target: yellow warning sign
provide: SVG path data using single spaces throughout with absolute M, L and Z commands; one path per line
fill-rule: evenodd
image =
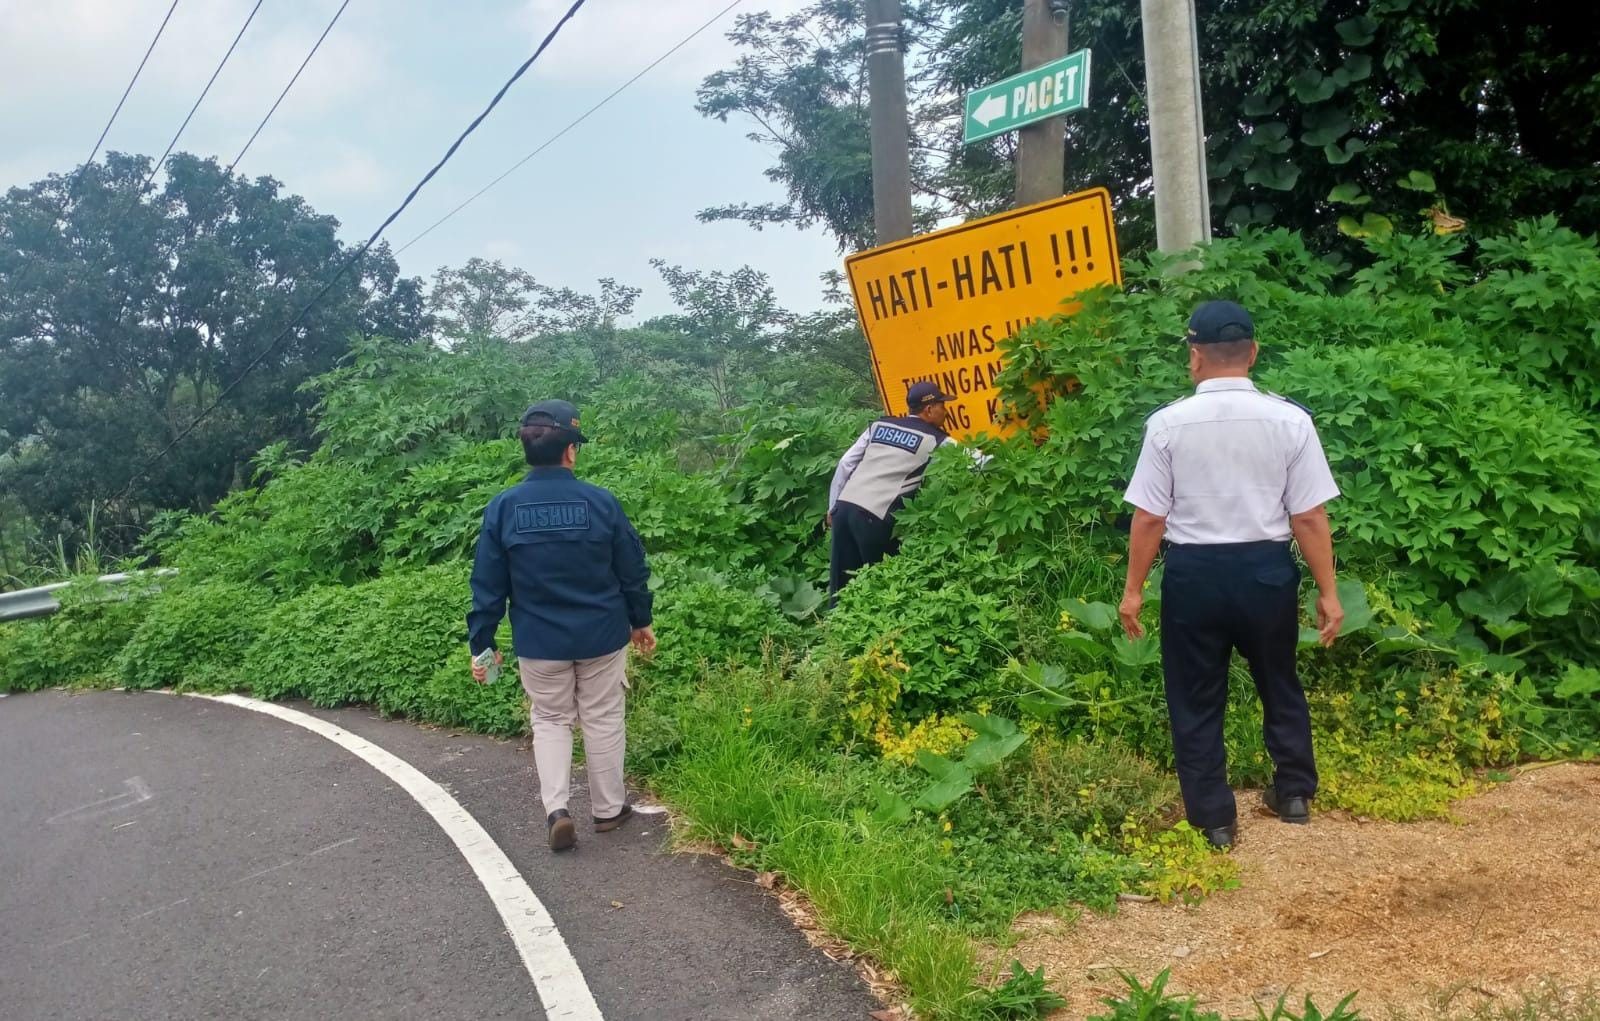
M 845 260 L 860 320 L 871 350 L 876 384 L 887 413 L 905 415 L 907 389 L 917 381 L 933 381 L 950 397 L 948 430 L 957 437 L 1010 432 L 997 420 L 999 393 L 993 381 L 1003 365 L 997 344 L 1029 323 L 1058 314 L 1073 314 L 1082 306 L 1068 299 L 1097 284 L 1121 284 L 1120 263 L 1112 221 L 1110 195 L 1105 189 L 1094 189 L 866 251 Z

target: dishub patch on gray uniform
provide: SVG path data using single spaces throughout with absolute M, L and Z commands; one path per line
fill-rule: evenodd
M 923 435 L 911 430 L 883 423 L 879 423 L 872 428 L 870 442 L 887 444 L 915 454 L 923 443 Z
M 514 505 L 514 530 L 519 533 L 588 530 L 590 526 L 588 504 L 582 501 L 527 503 Z

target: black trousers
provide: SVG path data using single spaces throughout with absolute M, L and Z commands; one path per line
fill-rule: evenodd
M 1177 770 L 1189 823 L 1202 830 L 1234 823 L 1236 803 L 1228 781 L 1223 734 L 1231 653 L 1236 648 L 1246 661 L 1263 706 L 1265 743 L 1275 767 L 1275 785 L 1281 796 L 1313 796 L 1317 787 L 1308 705 L 1295 668 L 1298 633 L 1297 595 L 1300 573 L 1286 543 L 1266 542 L 1207 546 L 1172 546 L 1166 551 L 1160 612 L 1162 658 Z
M 833 510 L 830 565 L 830 609 L 837 601 L 838 593 L 860 568 L 877 562 L 898 551 L 898 541 L 893 537 L 894 514 L 880 518 L 858 506 L 840 501 Z

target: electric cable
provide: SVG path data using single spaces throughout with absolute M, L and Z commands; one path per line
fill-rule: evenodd
M 199 96 L 160 158 L 152 168 L 134 195 L 132 201 L 123 214 L 124 217 L 136 206 L 144 192 L 149 186 L 173 150 L 214 83 L 231 56 L 265 0 L 257 0 L 249 14 Z
M 78 178 L 95 159 L 132 90 L 142 73 L 156 45 L 163 34 L 174 12 L 179 0 L 173 0 L 163 20 L 100 135 L 89 157 L 74 176 L 73 181 L 68 190 L 69 197 L 75 189 Z
M 297 81 L 350 3 L 350 0 L 344 0 L 297 70 L 238 154 L 228 166 L 225 173 L 230 174 L 251 147 Z
M 168 454 L 207 417 L 291 334 L 350 268 L 366 254 L 384 232 L 405 210 L 424 186 L 428 184 L 453 156 L 464 142 L 497 106 L 509 90 L 541 56 L 564 27 L 584 5 L 587 0 L 576 0 L 544 38 L 536 50 L 515 72 L 498 91 L 488 105 L 453 142 L 445 153 L 361 246 L 350 254 L 316 294 L 270 342 L 244 368 L 236 378 L 221 390 L 213 400 L 158 453 L 136 470 L 114 500 L 125 498 L 135 483 Z
M 395 251 L 399 255 L 470 205 L 532 159 L 540 154 L 655 68 L 691 42 L 744 1 L 734 0 L 709 20 L 653 61 L 607 96 L 471 196 Z

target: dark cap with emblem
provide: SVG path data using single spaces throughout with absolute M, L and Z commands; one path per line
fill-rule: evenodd
M 1189 321 L 1186 341 L 1191 344 L 1212 344 L 1254 339 L 1253 322 L 1248 312 L 1241 306 L 1231 301 L 1216 300 L 1203 303 L 1194 311 Z
M 914 384 L 908 389 L 907 402 L 910 412 L 914 414 L 935 403 L 947 402 L 953 399 L 940 391 L 937 385 L 931 382 L 919 382 Z
M 580 422 L 578 410 L 571 402 L 559 400 L 546 400 L 535 403 L 528 408 L 521 419 L 521 426 L 552 426 L 566 431 L 572 438 L 573 442 L 584 443 L 589 442 L 579 429 Z

